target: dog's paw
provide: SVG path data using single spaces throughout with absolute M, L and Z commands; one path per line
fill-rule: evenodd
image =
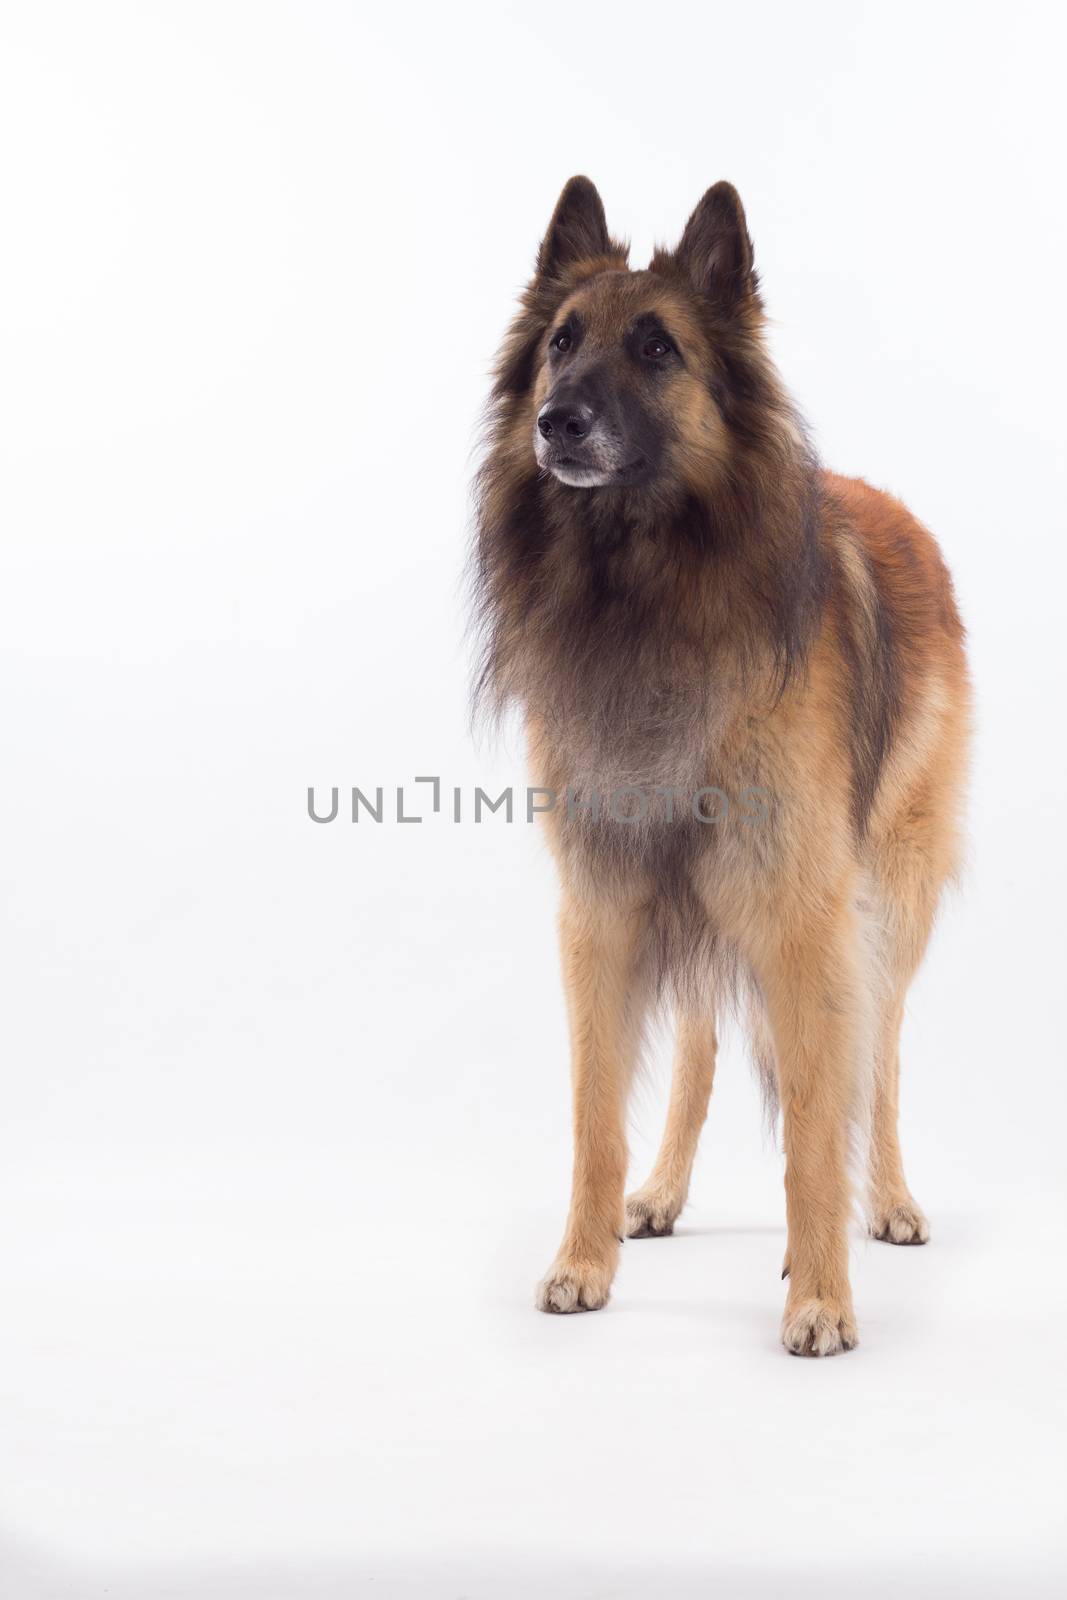
M 667 1236 L 673 1232 L 674 1223 L 681 1211 L 684 1201 L 669 1192 L 644 1186 L 626 1198 L 625 1235 L 632 1239 Z
M 792 1306 L 788 1305 L 783 1319 L 781 1335 L 782 1341 L 789 1353 L 800 1356 L 827 1357 L 854 1348 L 858 1343 L 858 1332 L 851 1312 L 827 1301 L 814 1299 Z
M 557 1314 L 566 1314 L 601 1309 L 608 1301 L 613 1274 L 612 1266 L 561 1258 L 557 1260 L 537 1288 L 535 1303 L 540 1311 Z
M 871 1231 L 875 1239 L 897 1245 L 923 1245 L 929 1241 L 930 1229 L 926 1218 L 916 1204 L 909 1198 L 907 1202 L 878 1208 L 872 1221 Z

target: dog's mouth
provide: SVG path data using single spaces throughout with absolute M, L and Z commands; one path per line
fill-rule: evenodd
M 608 469 L 583 460 L 578 456 L 560 455 L 546 461 L 542 464 L 560 482 L 569 487 L 598 487 L 621 486 L 635 482 L 642 476 L 647 465 L 645 456 L 639 456 L 620 467 Z

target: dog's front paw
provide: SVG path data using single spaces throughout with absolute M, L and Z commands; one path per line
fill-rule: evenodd
M 789 1353 L 800 1356 L 826 1357 L 854 1348 L 858 1342 L 858 1334 L 851 1309 L 838 1306 L 828 1301 L 813 1299 L 797 1304 L 787 1304 L 781 1331 L 782 1341 Z
M 675 1194 L 646 1185 L 626 1198 L 626 1237 L 633 1238 L 661 1237 L 672 1234 L 674 1223 L 683 1208 L 684 1200 Z
M 930 1229 L 926 1218 L 910 1196 L 904 1203 L 881 1205 L 876 1210 L 871 1222 L 871 1232 L 876 1239 L 898 1245 L 921 1245 L 927 1243 L 930 1237 Z
M 563 1314 L 601 1309 L 608 1301 L 614 1269 L 614 1265 L 567 1259 L 561 1256 L 538 1286 L 535 1302 L 538 1309 L 550 1313 Z

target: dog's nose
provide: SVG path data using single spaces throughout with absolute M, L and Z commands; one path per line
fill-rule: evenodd
M 580 401 L 547 403 L 538 414 L 537 424 L 541 435 L 546 439 L 569 440 L 577 442 L 585 438 L 591 430 L 595 419 L 595 414 L 590 406 Z

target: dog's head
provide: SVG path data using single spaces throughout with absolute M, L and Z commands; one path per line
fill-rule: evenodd
M 599 193 L 588 179 L 577 176 L 565 186 L 539 251 L 537 269 L 498 374 L 498 394 L 513 400 L 517 447 L 531 450 L 539 467 L 566 487 L 582 490 L 669 490 L 706 483 L 709 470 L 727 460 L 742 404 L 764 362 L 758 336 L 761 312 L 751 245 L 740 200 L 732 186 L 721 182 L 704 194 L 675 251 L 657 251 L 647 271 L 630 271 L 626 248 L 610 237 Z
M 767 663 L 779 693 L 817 617 L 823 569 L 819 546 L 820 481 L 815 456 L 764 347 L 762 306 L 744 214 L 734 188 L 719 182 L 699 201 L 675 250 L 657 250 L 646 270 L 630 271 L 627 248 L 609 235 L 600 195 L 586 177 L 566 184 L 539 250 L 537 268 L 499 356 L 477 489 L 476 597 L 487 630 L 480 688 L 502 706 L 512 694 L 551 713 L 582 706 L 582 726 L 616 727 L 613 695 L 642 676 L 658 693 L 688 678 L 706 683 L 708 639 L 730 640 L 727 673 L 743 674 Z M 663 716 L 663 696 L 630 719 L 652 727 Z

